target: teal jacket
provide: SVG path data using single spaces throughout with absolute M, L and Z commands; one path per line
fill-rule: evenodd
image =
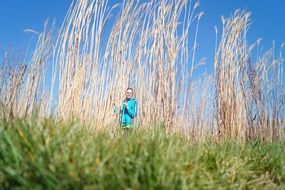
M 126 102 L 128 106 L 128 109 L 123 105 L 120 106 L 120 115 L 119 120 L 121 128 L 122 127 L 130 127 L 132 126 L 134 122 L 134 118 L 137 116 L 138 110 L 138 105 L 137 101 L 133 98 L 126 100 L 122 103 Z M 115 111 L 116 113 L 116 109 L 115 107 Z

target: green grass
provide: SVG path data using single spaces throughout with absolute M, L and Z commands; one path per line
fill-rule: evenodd
M 197 143 L 190 142 L 176 135 L 168 135 L 162 129 L 150 130 L 116 131 L 112 134 L 105 132 L 94 132 L 75 123 L 65 123 L 57 124 L 52 120 L 46 120 L 42 122 L 35 120 L 18 120 L 7 122 L 1 120 L 0 129 L 0 189 L 272 189 L 285 189 L 285 142 L 270 143 L 252 142 L 243 143 L 231 142 L 216 143 L 204 141 Z

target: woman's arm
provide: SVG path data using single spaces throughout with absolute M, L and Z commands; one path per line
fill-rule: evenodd
M 138 109 L 137 103 L 138 102 L 134 101 L 133 105 L 129 105 L 127 109 L 126 107 L 126 113 L 132 118 L 136 117 Z

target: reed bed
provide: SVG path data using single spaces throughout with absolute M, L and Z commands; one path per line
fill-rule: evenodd
M 139 112 L 135 125 L 144 126 L 164 126 L 170 131 L 179 131 L 195 139 L 211 136 L 218 138 L 229 138 L 244 141 L 249 138 L 256 138 L 272 140 L 284 137 L 284 120 L 285 116 L 284 105 L 285 100 L 284 79 L 284 66 L 281 46 L 280 54 L 276 55 L 275 48 L 255 57 L 253 53 L 259 46 L 259 41 L 253 44 L 249 44 L 246 38 L 250 22 L 250 12 L 236 11 L 231 17 L 222 19 L 223 26 L 220 38 L 217 42 L 213 73 L 195 76 L 195 71 L 204 62 L 196 60 L 197 43 L 199 35 L 199 23 L 203 13 L 199 11 L 199 2 L 180 0 L 175 1 L 167 0 L 139 1 L 131 0 L 112 5 L 106 0 L 79 0 L 73 1 L 61 26 L 58 30 L 45 24 L 45 29 L 38 37 L 38 43 L 31 57 L 27 63 L 13 64 L 9 66 L 4 58 L 0 74 L 2 118 L 10 119 L 19 118 L 28 118 L 35 114 L 42 118 L 54 117 L 58 122 L 64 121 L 77 120 L 84 124 L 92 125 L 95 130 L 106 126 L 115 126 L 118 120 L 113 113 L 114 106 L 122 103 L 125 89 L 130 86 L 135 90 L 135 96 L 139 103 Z
M 246 40 L 250 16 L 250 13 L 240 11 L 236 11 L 232 17 L 223 21 L 223 31 L 220 44 L 217 51 L 215 61 L 215 85 L 216 123 L 218 131 L 218 135 L 223 136 L 227 136 L 231 138 L 245 140 L 247 137 L 252 138 L 256 137 L 273 139 L 283 136 L 284 130 L 284 76 L 283 71 L 284 67 L 282 61 L 282 46 L 278 57 L 274 53 L 275 46 L 263 55 L 257 57 L 253 57 L 252 52 L 254 48 L 258 47 L 259 41 L 252 45 L 248 44 Z M 252 59 L 257 60 L 254 64 Z

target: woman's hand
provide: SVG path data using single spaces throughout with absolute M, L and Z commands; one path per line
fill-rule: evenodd
M 128 109 L 128 105 L 125 101 L 123 104 L 124 105 L 126 109 Z

